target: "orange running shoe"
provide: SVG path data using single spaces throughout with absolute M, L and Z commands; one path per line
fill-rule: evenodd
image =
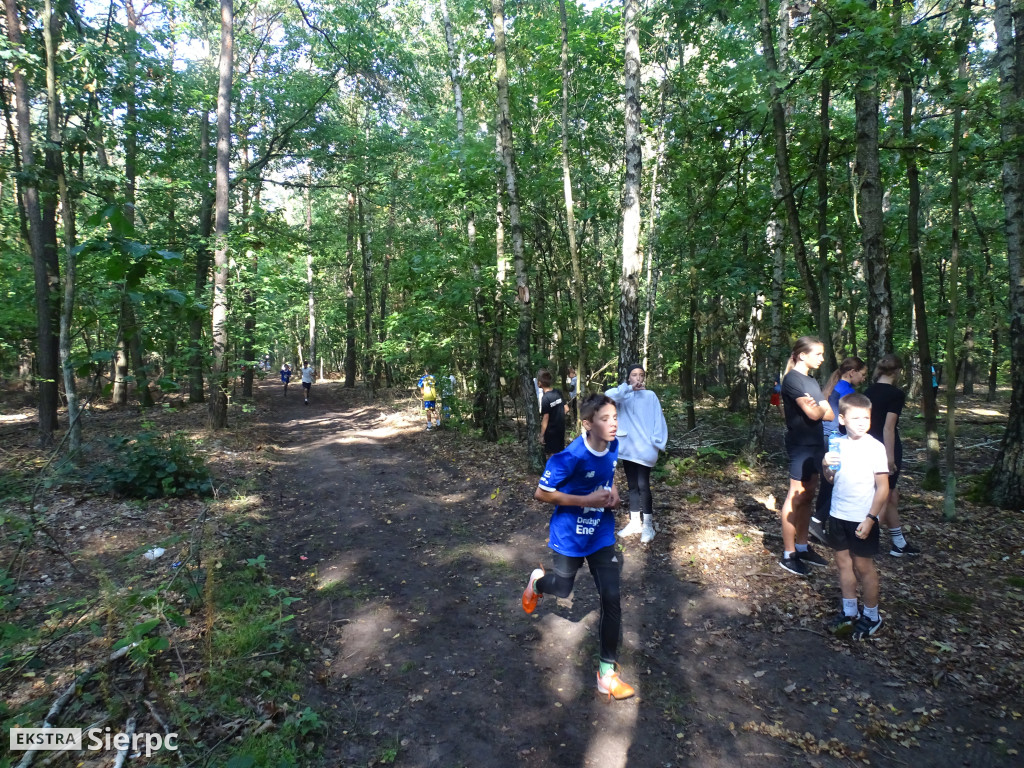
M 524 611 L 528 614 L 532 614 L 543 594 L 536 592 L 534 588 L 536 581 L 546 575 L 542 566 L 532 571 L 527 585 L 522 595 L 522 606 Z
M 602 677 L 599 671 L 597 674 L 597 688 L 600 693 L 607 695 L 609 701 L 613 698 L 617 700 L 627 699 L 635 695 L 634 688 L 621 680 L 618 671 L 613 671 Z

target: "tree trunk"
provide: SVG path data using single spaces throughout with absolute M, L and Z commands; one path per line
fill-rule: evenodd
M 820 132 L 820 144 L 816 167 L 817 187 L 817 221 L 820 298 L 819 310 L 817 318 L 818 334 L 824 346 L 824 372 L 827 376 L 838 366 L 834 345 L 831 317 L 831 274 L 829 262 L 828 201 L 829 194 L 828 179 L 830 159 L 830 118 L 829 114 L 831 87 L 831 81 L 827 71 L 822 76 L 819 118 Z
M 386 325 L 390 263 L 394 257 L 394 238 L 397 201 L 397 169 L 392 175 L 391 184 L 392 182 L 391 199 L 388 217 L 388 233 L 384 259 L 382 267 L 382 278 L 380 292 L 380 304 L 378 333 L 380 345 L 383 345 L 387 338 Z M 376 381 L 375 388 L 379 385 L 382 371 L 389 389 L 392 385 L 390 367 L 382 364 L 380 356 L 378 357 L 374 375 Z
M 964 269 L 965 315 L 966 324 L 963 337 L 963 358 L 962 362 L 963 380 L 963 395 L 973 395 L 976 376 L 975 341 L 975 325 L 977 317 L 977 303 L 974 264 L 968 263 Z
M 467 243 L 470 261 L 473 265 L 474 287 L 474 314 L 476 321 L 477 362 L 476 369 L 476 389 L 473 406 L 474 423 L 479 427 L 483 427 L 487 412 L 486 404 L 488 379 L 487 368 L 490 348 L 488 335 L 491 323 L 484 291 L 483 273 L 476 252 L 476 241 L 475 216 L 470 200 L 466 199 L 464 203 L 466 210 Z M 464 185 L 468 189 L 465 166 L 465 123 L 459 61 L 453 31 L 446 0 L 441 0 L 440 6 L 449 59 L 449 75 L 452 84 L 459 150 L 459 173 Z
M 530 366 L 530 341 L 532 318 L 517 181 L 517 170 L 514 152 L 509 97 L 504 18 L 504 0 L 491 0 L 494 33 L 498 118 L 506 191 L 508 196 L 509 218 L 512 235 L 519 313 L 517 336 L 517 371 L 526 425 L 527 459 L 531 471 L 540 472 L 543 466 L 543 453 L 536 426 L 538 411 Z
M 563 190 L 566 209 L 566 225 L 572 274 L 571 288 L 575 313 L 575 335 L 576 353 L 575 366 L 577 374 L 577 404 L 582 401 L 580 385 L 584 382 L 588 363 L 587 355 L 585 309 L 583 290 L 584 285 L 576 237 L 576 227 L 569 157 L 569 131 L 568 120 L 569 86 L 568 25 L 565 4 L 565 0 L 559 0 L 562 44 L 561 51 L 562 98 L 561 133 Z M 576 406 L 574 410 L 578 417 L 579 410 Z
M 244 314 L 241 357 L 243 361 L 242 388 L 242 397 L 252 398 L 255 373 L 255 337 L 256 319 L 253 311 L 255 298 L 250 281 L 258 279 L 258 247 L 252 247 L 251 273 L 246 276 L 244 288 L 242 292 L 242 302 Z M 250 180 L 247 174 L 250 163 L 250 153 L 245 131 L 239 132 L 242 137 L 241 157 L 242 165 L 239 187 L 241 195 L 241 222 L 243 238 L 249 231 L 249 218 L 251 210 Z M 238 280 L 242 277 L 239 273 Z
M 984 280 L 986 300 L 991 326 L 989 333 L 991 345 L 987 381 L 986 401 L 991 402 L 995 400 L 996 396 L 999 359 L 1000 318 L 997 312 L 996 299 L 995 280 L 991 250 L 986 231 L 982 226 L 970 201 L 965 201 L 965 207 L 971 215 L 972 221 L 979 240 L 985 266 L 985 276 Z
M 762 450 L 771 394 L 776 377 L 781 377 L 780 364 L 784 356 L 783 348 L 782 308 L 784 297 L 783 287 L 785 260 L 782 239 L 781 224 L 774 217 L 769 221 L 766 233 L 767 245 L 773 257 L 773 264 L 771 284 L 771 321 L 768 366 L 764 376 L 759 375 L 760 383 L 754 420 L 751 426 L 751 432 L 743 451 L 745 457 L 752 466 Z M 758 296 L 759 302 L 763 302 L 763 297 Z
M 345 388 L 351 388 L 355 387 L 356 371 L 356 337 L 354 273 L 354 262 L 356 215 L 355 195 L 350 191 L 347 198 L 348 212 L 346 278 L 346 343 L 345 366 Z
M 991 474 L 992 500 L 1006 509 L 1024 508 L 1024 274 L 1021 263 L 1022 237 L 1024 233 L 1024 211 L 1021 194 L 1021 156 L 1018 150 L 1004 154 L 1002 174 L 1005 230 L 1010 289 L 1010 326 L 1009 331 L 1011 382 L 1012 390 L 1007 428 Z M 1017 113 L 1024 88 L 1014 62 L 1024 58 L 1024 32 L 1011 0 L 996 0 L 994 15 L 997 41 L 996 59 L 1000 75 L 1000 109 L 1002 145 L 1007 148 L 1015 147 L 1023 130 Z
M 820 317 L 820 303 L 817 286 L 810 269 L 794 192 L 790 167 L 784 97 L 777 83 L 780 71 L 776 56 L 774 38 L 768 0 L 759 0 L 760 27 L 765 63 L 768 74 L 771 103 L 777 177 L 780 198 L 786 213 L 785 220 L 794 252 L 794 256 L 807 296 L 808 307 L 812 317 L 816 319 Z
M 920 377 L 922 384 L 926 457 L 922 487 L 931 490 L 939 490 L 942 485 L 940 466 L 940 449 L 938 429 L 938 416 L 936 396 L 931 384 L 932 358 L 925 300 L 923 271 L 920 246 L 921 191 L 916 147 L 912 143 L 914 124 L 914 91 L 911 83 L 905 82 L 902 88 L 903 114 L 902 130 L 905 149 L 902 155 L 907 168 L 908 190 L 908 252 L 911 275 L 911 283 Z
M 625 54 L 625 170 L 622 198 L 622 259 L 619 289 L 619 340 L 618 381 L 625 381 L 628 368 L 639 361 L 639 276 L 642 265 L 639 239 L 640 235 L 640 205 L 642 162 L 640 82 L 641 67 L 637 18 L 640 11 L 640 0 L 624 0 Z
M 960 211 L 960 142 L 963 107 L 958 97 L 954 112 L 952 143 L 950 158 L 950 184 L 951 236 L 949 270 L 949 300 L 947 312 L 947 329 L 946 340 L 948 353 L 945 366 L 948 384 L 946 390 L 946 448 L 945 452 L 946 476 L 944 499 L 944 520 L 951 521 L 956 518 L 956 453 L 955 449 L 956 427 L 955 413 L 956 409 L 956 358 L 957 314 L 959 283 Z M 963 45 L 958 68 L 958 80 L 964 84 L 967 78 L 967 64 L 966 41 L 962 36 L 959 42 Z M 961 32 L 970 20 L 970 0 L 965 0 Z
M 504 292 L 508 268 L 505 246 L 503 198 L 505 194 L 505 185 L 500 172 L 496 181 L 495 242 L 496 274 L 493 317 L 494 319 L 493 336 L 490 348 L 490 363 L 488 367 L 488 395 L 484 425 L 484 439 L 490 442 L 497 442 L 499 435 L 499 420 L 503 411 L 503 387 L 501 378 L 504 339 L 502 331 L 505 315 Z M 499 162 L 503 162 L 502 137 L 501 131 L 495 131 L 496 151 Z
M 231 103 L 233 71 L 233 0 L 220 0 L 221 18 L 221 34 L 217 107 L 217 138 L 215 192 L 215 220 L 214 289 L 211 328 L 213 355 L 210 392 L 209 421 L 212 429 L 217 430 L 227 427 L 227 352 L 228 340 L 227 315 L 229 207 L 229 173 L 231 126 Z
M 748 392 L 753 365 L 755 345 L 760 323 L 763 303 L 756 300 L 750 310 L 746 330 L 742 340 L 736 375 L 731 388 L 728 405 L 728 411 L 746 413 L 749 409 L 750 405 Z
M 58 14 L 54 14 L 50 0 L 44 0 L 43 32 L 46 56 L 47 103 L 48 111 L 48 137 L 50 144 L 57 148 L 54 152 L 56 178 L 60 199 L 64 232 L 65 259 L 64 282 L 64 296 L 60 317 L 59 354 L 67 403 L 68 429 L 68 451 L 71 456 L 76 456 L 81 447 L 82 426 L 79 420 L 80 410 L 74 368 L 71 361 L 71 334 L 75 293 L 76 267 L 76 234 L 73 205 L 68 189 L 62 151 L 62 133 L 60 127 L 60 105 L 57 87 L 56 57 L 58 36 L 60 27 Z
M 201 206 L 199 213 L 199 243 L 196 250 L 196 259 L 194 293 L 194 301 L 200 306 L 204 306 L 207 300 L 210 259 L 208 245 L 212 229 L 213 197 L 210 193 L 208 179 L 210 169 L 209 160 L 210 149 L 209 134 L 209 112 L 205 107 L 201 109 L 200 128 L 200 149 L 199 153 L 202 188 Z M 190 376 L 189 401 L 193 403 L 205 402 L 204 371 L 204 364 L 206 357 L 203 339 L 203 327 L 206 313 L 195 306 L 192 310 L 192 317 L 190 323 Z
M 137 161 L 137 138 L 138 126 L 137 103 L 137 58 L 138 52 L 137 29 L 137 17 L 131 1 L 125 5 L 128 23 L 128 38 L 127 73 L 128 87 L 125 110 L 125 215 L 130 227 L 134 230 L 136 218 Z M 135 379 L 136 393 L 142 407 L 151 407 L 155 404 L 149 387 L 142 333 L 131 298 L 128 294 L 128 286 L 126 282 L 122 289 L 123 302 L 122 321 L 124 325 L 123 340 L 126 344 Z M 124 404 L 127 394 L 126 390 L 118 402 Z M 127 373 L 127 360 L 122 365 Z M 123 348 L 120 352 L 123 357 Z
M 693 262 L 695 255 L 695 245 L 691 244 L 690 251 L 691 266 L 689 272 L 688 290 L 689 294 L 688 309 L 689 320 L 686 329 L 686 335 L 684 344 L 683 363 L 680 369 L 680 393 L 686 417 L 686 431 L 691 431 L 696 427 L 694 382 L 695 342 L 698 304 L 697 297 L 697 272 Z M 621 375 L 618 380 L 626 380 Z
M 863 260 L 867 272 L 868 330 L 867 350 L 870 361 L 876 361 L 892 350 L 891 313 L 891 298 L 888 269 L 883 239 L 883 193 L 880 175 L 879 146 L 879 102 L 878 71 L 874 68 L 866 68 L 860 75 L 861 83 L 868 81 L 866 86 L 861 85 L 856 88 L 855 105 L 856 158 L 854 174 L 856 181 Z M 877 0 L 867 0 L 870 11 L 877 12 Z
M 51 283 L 59 277 L 51 274 L 46 261 L 38 184 L 34 177 L 36 165 L 31 133 L 30 110 L 31 103 L 24 72 L 17 65 L 12 72 L 17 103 L 16 121 L 21 165 L 24 181 L 20 183 L 28 225 L 29 247 L 33 262 L 36 306 L 39 397 L 37 412 L 39 421 L 38 432 L 41 446 L 51 445 L 57 424 L 58 373 L 57 366 L 59 339 L 53 324 L 53 308 L 51 296 Z M 15 0 L 5 0 L 8 39 L 14 51 L 22 48 L 20 21 Z
M 310 172 L 307 176 L 306 217 L 306 231 L 309 238 L 309 246 L 306 253 L 307 299 L 309 335 L 308 339 L 309 349 L 309 361 L 314 365 L 317 358 L 317 319 L 314 277 L 314 250 L 312 238 L 312 177 Z
M 357 188 L 360 247 L 362 258 L 362 269 L 364 293 L 364 354 L 363 377 L 373 397 L 372 366 L 373 332 L 372 324 L 373 316 L 373 285 L 371 239 L 371 233 L 365 217 L 362 190 Z
M 663 69 L 665 77 L 659 90 L 659 103 L 658 126 L 655 155 L 652 171 L 650 199 L 649 222 L 646 238 L 646 303 L 642 341 L 641 363 L 646 371 L 649 370 L 649 359 L 650 337 L 656 303 L 657 289 L 661 270 L 656 266 L 657 242 L 657 228 L 659 212 L 658 183 L 659 172 L 663 163 L 666 149 L 665 133 L 666 93 L 670 86 L 668 52 L 668 40 L 661 39 L 661 43 L 664 54 Z

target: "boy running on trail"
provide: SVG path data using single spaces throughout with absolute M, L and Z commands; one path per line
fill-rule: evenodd
M 435 378 L 430 372 L 429 367 L 425 367 L 424 372 L 418 381 L 417 385 L 426 415 L 428 432 L 433 429 L 432 418 L 439 428 L 440 422 L 436 406 L 437 404 L 437 387 Z
M 280 370 L 280 378 L 283 384 L 284 394 L 286 396 L 292 372 L 290 365 L 286 362 Z
M 314 369 L 309 362 L 304 362 L 301 371 L 301 378 L 304 391 L 304 401 L 307 406 L 309 403 L 309 397 L 315 373 Z
M 616 406 L 612 399 L 602 394 L 594 394 L 581 404 L 580 410 L 584 431 L 568 448 L 549 459 L 535 493 L 535 499 L 555 505 L 549 523 L 549 545 L 553 552 L 553 572 L 547 575 L 541 566 L 532 572 L 522 596 L 522 607 L 531 614 L 544 594 L 566 598 L 572 591 L 577 572 L 586 561 L 600 596 L 599 640 L 600 652 L 596 683 L 599 692 L 617 700 L 632 697 L 635 689 L 620 679 L 617 669 L 617 654 L 621 628 L 620 575 L 622 559 L 615 547 L 614 508 L 620 503 L 614 477 L 618 451 Z
M 832 627 L 835 632 L 846 631 L 851 627 L 853 639 L 861 640 L 871 636 L 880 629 L 883 623 L 878 611 L 879 599 L 879 578 L 873 559 L 879 550 L 879 515 L 884 512 L 889 494 L 889 464 L 884 445 L 868 433 L 871 423 L 871 401 L 862 394 L 852 392 L 839 400 L 839 421 L 846 429 L 846 434 L 838 439 L 838 451 L 827 452 L 822 462 L 823 478 L 834 485 L 827 531 L 830 544 L 835 551 L 842 594 L 842 613 L 833 620 Z M 857 590 L 858 582 L 862 590 L 863 611 L 858 613 Z
M 540 435 L 547 459 L 565 448 L 565 417 L 569 410 L 560 391 L 552 388 L 553 380 L 552 374 L 546 370 L 538 371 L 537 382 L 542 392 L 541 405 L 541 420 Z

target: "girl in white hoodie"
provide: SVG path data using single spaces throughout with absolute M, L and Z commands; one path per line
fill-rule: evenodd
M 667 426 L 658 397 L 645 387 L 646 373 L 642 366 L 634 365 L 629 368 L 626 382 L 615 388 L 608 390 L 605 394 L 616 402 L 618 409 L 618 421 L 619 459 L 627 476 L 630 515 L 630 523 L 617 534 L 623 538 L 640 533 L 642 543 L 649 543 L 655 536 L 652 518 L 653 505 L 650 487 L 650 470 L 657 462 L 660 451 L 665 450 L 667 439 Z

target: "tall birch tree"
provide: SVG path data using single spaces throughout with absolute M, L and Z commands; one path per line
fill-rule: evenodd
M 587 366 L 585 311 L 582 274 L 576 236 L 576 227 L 569 155 L 569 128 L 568 119 L 570 74 L 569 64 L 568 24 L 565 4 L 565 0 L 559 0 L 559 7 L 561 27 L 561 69 L 562 79 L 561 108 L 561 139 L 563 190 L 566 212 L 566 225 L 572 274 L 571 288 L 576 315 L 576 344 L 577 398 L 581 393 L 580 384 L 585 381 L 585 373 Z
M 625 166 L 621 208 L 622 233 L 621 270 L 619 285 L 619 339 L 618 380 L 624 381 L 629 366 L 638 362 L 640 350 L 639 305 L 639 278 L 642 266 L 642 257 L 640 249 L 642 149 L 640 88 L 641 82 L 638 18 L 640 10 L 639 0 L 624 0 L 623 15 L 625 34 L 625 70 L 624 103 L 625 129 Z
M 233 0 L 220 0 L 221 30 L 217 107 L 217 127 L 214 236 L 215 240 L 214 267 L 214 286 L 211 329 L 213 353 L 209 409 L 209 421 L 212 429 L 224 429 L 227 425 L 227 357 L 228 331 L 227 324 L 228 304 L 229 204 L 229 175 L 231 136 L 231 106 L 233 71 L 234 25 Z
M 532 317 L 517 180 L 518 173 L 514 151 L 509 95 L 504 14 L 504 0 L 491 0 L 491 7 L 494 36 L 498 115 L 498 131 L 501 137 L 501 151 L 509 213 L 517 288 L 517 302 L 519 309 L 519 319 L 517 333 L 517 373 L 525 418 L 528 462 L 532 471 L 541 471 L 543 456 L 537 426 L 538 408 L 530 368 L 530 344 Z

